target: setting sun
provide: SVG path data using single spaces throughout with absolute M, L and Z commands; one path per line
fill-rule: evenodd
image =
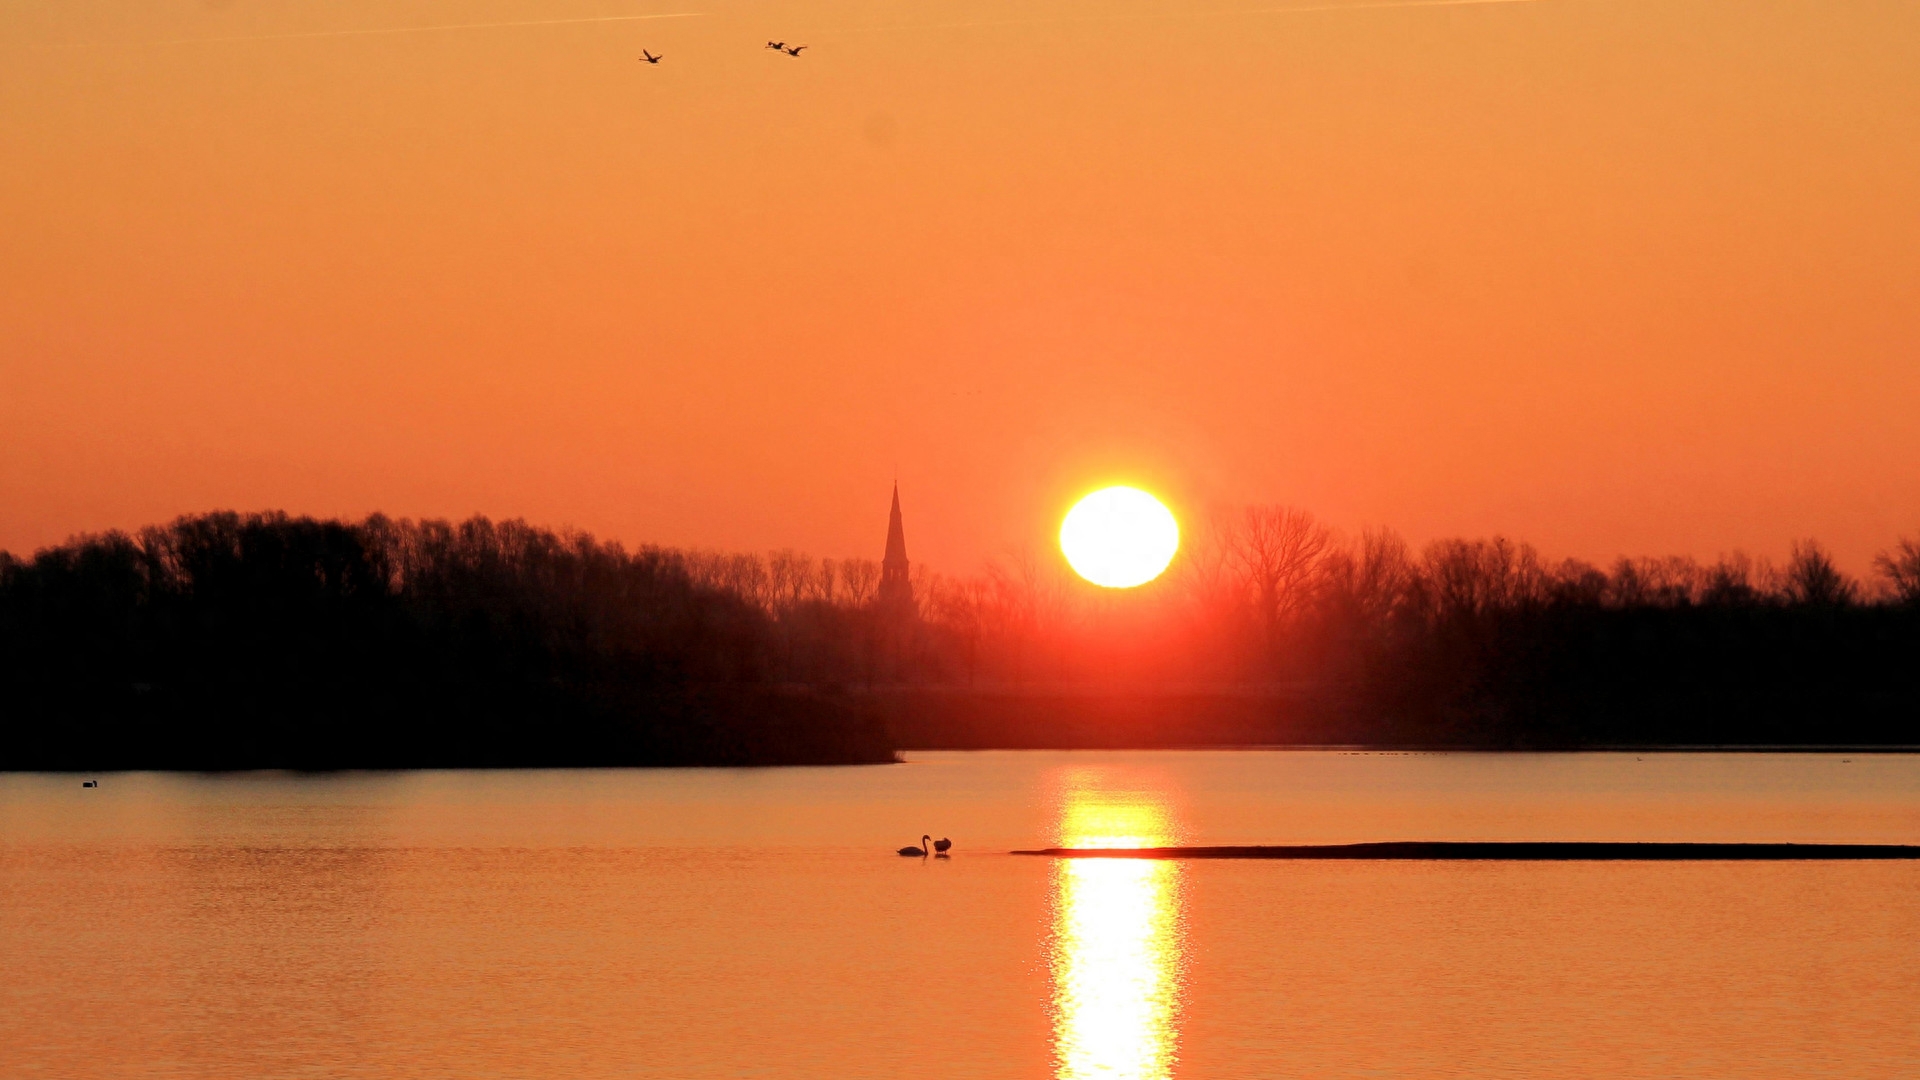
M 1179 546 L 1179 527 L 1172 513 L 1153 495 L 1130 486 L 1112 486 L 1085 496 L 1067 514 L 1060 531 L 1060 547 L 1071 567 L 1086 580 L 1106 588 L 1130 588 L 1144 584 L 1159 576 L 1170 563 Z

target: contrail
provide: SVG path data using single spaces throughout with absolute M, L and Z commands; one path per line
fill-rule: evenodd
M 73 43 L 48 47 L 53 48 L 86 48 L 179 45 L 269 41 L 400 34 L 442 31 L 585 24 L 698 17 L 707 13 L 671 13 L 472 23 L 303 32 L 238 36 L 185 38 L 141 41 Z
M 1362 0 L 1352 3 L 1326 3 L 1271 7 L 1149 13 L 1068 16 L 930 24 L 895 24 L 840 29 L 844 33 L 879 32 L 897 30 L 920 30 L 1113 21 L 1183 20 L 1196 18 L 1414 8 L 1543 3 L 1549 0 Z

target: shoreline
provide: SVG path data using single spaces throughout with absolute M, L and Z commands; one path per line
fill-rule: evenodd
M 274 764 L 229 766 L 117 765 L 101 768 L 0 765 L 0 775 L 104 775 L 134 773 L 214 774 L 275 773 L 311 776 L 353 772 L 380 773 L 446 771 L 578 771 L 612 769 L 769 769 L 869 767 L 909 764 L 901 755 L 920 753 L 1189 753 L 1286 752 L 1400 756 L 1460 754 L 1522 755 L 1615 754 L 1718 754 L 1902 755 L 1920 754 L 1920 745 L 1840 746 L 1755 745 L 1613 746 L 1547 748 L 1484 747 L 1449 745 L 1249 744 L 1238 745 L 1003 747 L 940 748 L 932 747 L 901 747 L 891 761 L 868 758 L 831 760 L 757 761 L 586 762 L 363 764 L 312 765 Z

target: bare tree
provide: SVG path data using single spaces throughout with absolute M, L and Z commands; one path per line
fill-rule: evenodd
M 1903 603 L 1920 605 L 1920 542 L 1901 537 L 1890 551 L 1881 552 L 1874 561 L 1875 568 L 1887 581 L 1894 596 Z
M 1546 596 L 1552 603 L 1578 607 L 1599 607 L 1605 603 L 1610 593 L 1612 583 L 1605 572 L 1583 560 L 1568 558 L 1550 570 L 1544 571 Z
M 1222 512 L 1215 512 L 1188 532 L 1183 539 L 1180 556 L 1174 567 L 1174 581 L 1204 617 L 1218 617 L 1239 604 L 1242 598 L 1242 581 L 1238 578 L 1234 536 L 1237 530 L 1234 520 Z
M 838 567 L 832 559 L 821 559 L 814 565 L 812 574 L 807 583 L 807 594 L 809 598 L 821 603 L 830 604 L 836 602 L 838 587 Z
M 1721 605 L 1751 604 L 1760 598 L 1761 590 L 1755 584 L 1755 561 L 1743 552 L 1736 551 L 1718 558 L 1715 564 L 1704 571 L 1700 603 Z
M 849 558 L 840 561 L 838 565 L 839 578 L 844 593 L 850 606 L 857 608 L 865 607 L 874 597 L 880 576 L 880 566 L 871 559 Z
M 1421 585 L 1429 611 L 1443 619 L 1476 616 L 1494 611 L 1512 609 L 1541 603 L 1547 598 L 1547 579 L 1534 550 L 1529 545 L 1517 545 L 1500 536 L 1487 540 L 1470 541 L 1458 539 L 1435 541 L 1424 552 Z
M 756 555 L 743 553 L 724 556 L 721 567 L 723 587 L 747 602 L 763 609 L 771 607 L 771 595 L 769 577 L 765 563 Z
M 1356 576 L 1350 589 L 1362 614 L 1372 620 L 1384 619 L 1405 603 L 1415 572 L 1409 548 L 1399 535 L 1387 529 L 1372 529 L 1363 533 L 1359 545 Z
M 947 587 L 947 579 L 926 564 L 916 562 L 911 567 L 909 575 L 913 604 L 911 609 L 913 613 L 923 615 L 932 611 L 938 606 Z
M 1321 560 L 1317 585 L 1321 603 L 1335 616 L 1351 620 L 1377 621 L 1385 618 L 1404 602 L 1414 575 L 1414 569 L 1404 541 L 1388 530 L 1368 530 L 1356 541 L 1336 541 Z
M 1812 606 L 1843 606 L 1852 602 L 1857 593 L 1857 586 L 1837 569 L 1830 556 L 1816 540 L 1806 540 L 1793 543 L 1784 582 L 1787 598 L 1794 603 Z
M 775 610 L 786 611 L 798 606 L 812 586 L 814 572 L 811 558 L 790 549 L 784 549 L 769 553 L 766 564 L 769 600 Z
M 1249 589 L 1255 608 L 1271 639 L 1283 625 L 1299 613 L 1311 598 L 1310 584 L 1316 564 L 1332 543 L 1329 531 L 1304 510 L 1281 506 L 1247 507 L 1240 526 L 1232 538 L 1231 554 Z

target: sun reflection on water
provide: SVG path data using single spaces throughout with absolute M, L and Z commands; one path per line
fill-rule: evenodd
M 1056 859 L 1052 946 L 1054 1040 L 1059 1080 L 1163 1080 L 1172 1076 L 1176 1062 L 1182 973 L 1181 940 L 1182 909 L 1180 865 L 1171 861 L 1119 859 Z M 1059 844 L 1071 847 L 1144 847 L 1177 842 L 1164 801 L 1155 794 L 1107 789 L 1096 775 L 1071 776 L 1063 788 Z

